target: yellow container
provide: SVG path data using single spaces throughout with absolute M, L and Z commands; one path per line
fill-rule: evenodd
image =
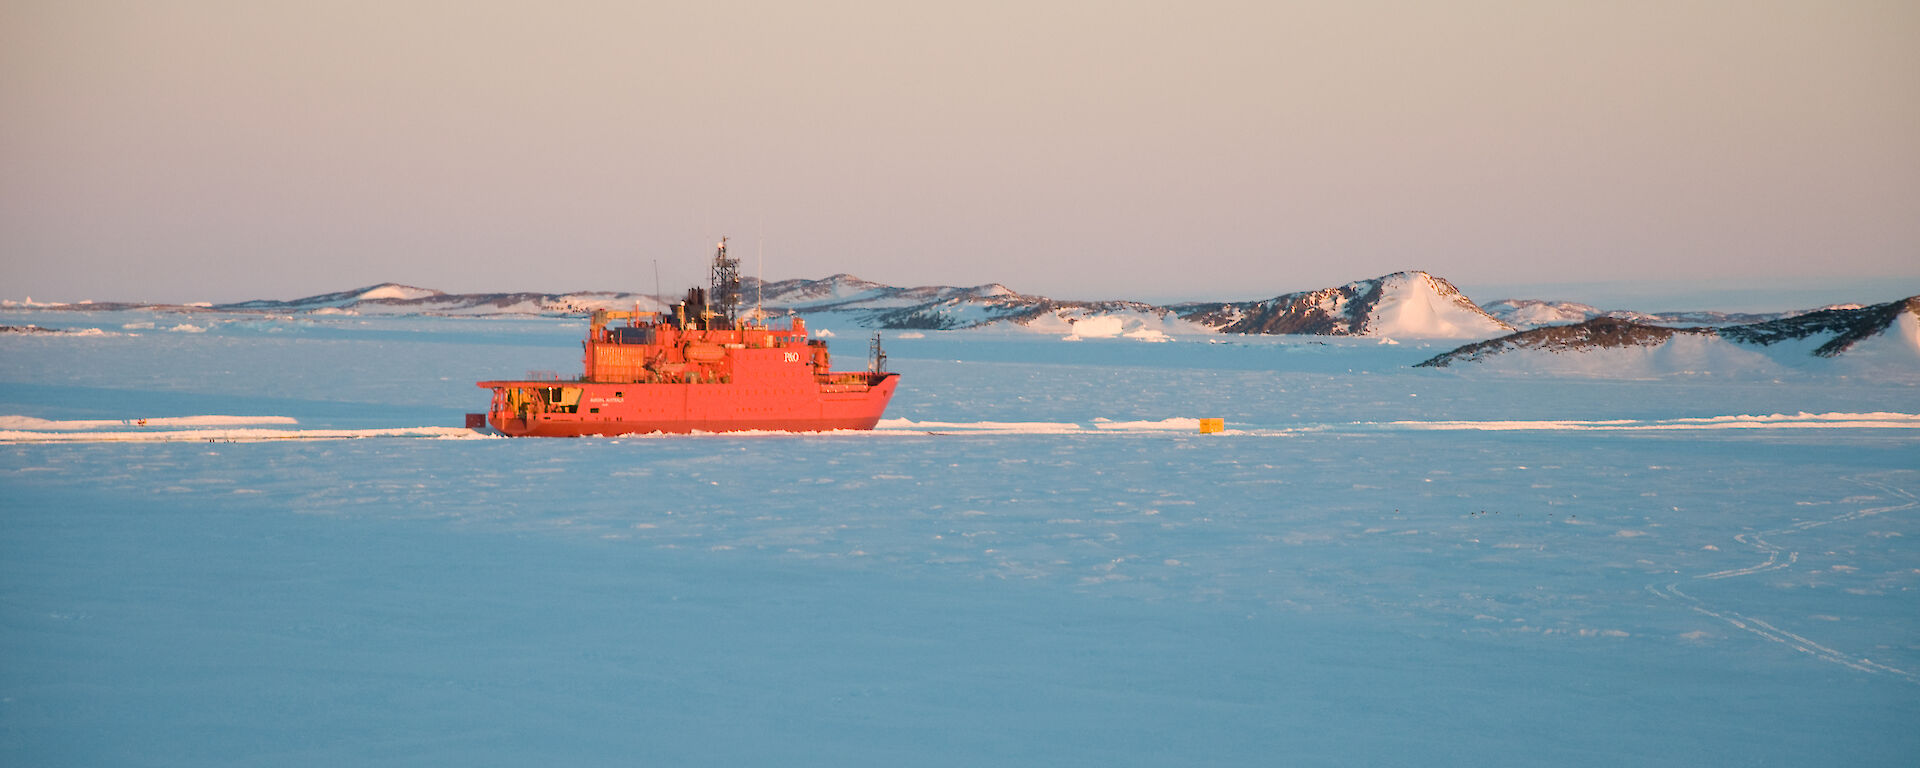
M 1224 419 L 1220 418 L 1201 418 L 1199 421 L 1199 432 L 1203 434 L 1209 434 L 1223 432 L 1225 426 Z

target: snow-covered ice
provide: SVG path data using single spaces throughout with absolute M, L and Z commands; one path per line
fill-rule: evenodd
M 16 306 L 8 323 L 152 332 L 0 336 L 0 743 L 4 765 L 1189 765 L 1913 765 L 1920 743 L 1920 391 L 1912 380 L 1808 371 L 1637 379 L 1408 367 L 1451 346 L 1417 339 L 1130 339 L 937 332 L 886 339 L 891 367 L 905 374 L 887 419 L 875 432 L 549 440 L 476 438 L 454 427 L 487 401 L 473 381 L 534 370 L 577 371 L 579 319 L 195 315 L 205 333 L 168 333 L 177 317 L 140 312 L 51 312 Z M 1199 417 L 1225 418 L 1226 434 L 1198 434 Z M 835 342 L 843 367 L 865 350 Z

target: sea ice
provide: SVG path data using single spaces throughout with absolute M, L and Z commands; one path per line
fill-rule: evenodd
M 599 439 L 443 439 L 487 398 L 473 381 L 534 370 L 578 370 L 577 320 L 313 316 L 203 319 L 205 334 L 0 337 L 0 430 L 0 482 L 0 762 L 23 765 L 782 764 L 1910 765 L 1920 750 L 1920 399 L 1912 385 L 1857 376 L 1627 380 L 1409 368 L 1438 352 L 1426 341 L 1246 339 L 1217 344 L 931 332 L 886 342 L 902 388 L 878 431 Z M 25 323 L 122 327 L 149 314 L 16 309 Z M 1225 418 L 1227 434 L 1198 434 L 1198 417 Z

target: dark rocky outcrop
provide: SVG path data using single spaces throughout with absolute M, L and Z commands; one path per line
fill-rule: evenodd
M 1835 357 L 1853 348 L 1862 341 L 1886 333 L 1903 314 L 1920 315 L 1920 295 L 1893 302 L 1857 308 L 1834 308 L 1754 323 L 1717 328 L 1703 327 L 1669 327 L 1604 316 L 1574 324 L 1541 327 L 1482 342 L 1466 345 L 1419 363 L 1415 367 L 1444 367 L 1457 362 L 1471 362 L 1514 351 L 1539 350 L 1559 353 L 1665 344 L 1678 334 L 1720 338 L 1732 343 L 1752 347 L 1771 347 L 1787 342 L 1816 338 L 1826 339 L 1811 352 L 1818 357 Z
M 1469 362 L 1516 350 L 1540 350 L 1558 353 L 1643 346 L 1654 346 L 1665 343 L 1677 334 L 1713 336 L 1714 330 L 1703 328 L 1674 328 L 1636 323 L 1628 320 L 1603 316 L 1576 324 L 1543 327 L 1519 332 L 1499 338 L 1464 346 L 1419 363 L 1414 367 L 1444 367 L 1455 362 Z
M 1731 341 L 1756 345 L 1769 345 L 1831 333 L 1831 338 L 1813 351 L 1814 356 L 1831 357 L 1843 353 L 1865 339 L 1885 332 L 1902 313 L 1920 314 L 1920 295 L 1899 301 L 1853 309 L 1830 309 L 1769 321 L 1721 329 L 1721 335 Z

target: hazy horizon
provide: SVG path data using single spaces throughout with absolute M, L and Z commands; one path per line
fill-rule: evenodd
M 665 287 L 697 280 L 713 241 L 728 234 L 752 271 L 763 254 L 768 278 L 852 274 L 891 285 L 1007 284 L 1023 292 L 1066 298 L 1262 298 L 1418 268 L 1469 286 L 1665 286 L 1675 296 L 1736 277 L 1758 291 L 1850 283 L 1920 292 L 1920 10 L 1920 4 L 1887 2 L 1708 2 L 1669 7 L 1597 3 L 1129 3 L 805 4 L 452 4 L 172 2 L 161 4 L 0 0 L 0 295 L 47 300 L 216 301 L 296 297 L 391 281 L 453 292 L 651 290 L 656 259 Z

